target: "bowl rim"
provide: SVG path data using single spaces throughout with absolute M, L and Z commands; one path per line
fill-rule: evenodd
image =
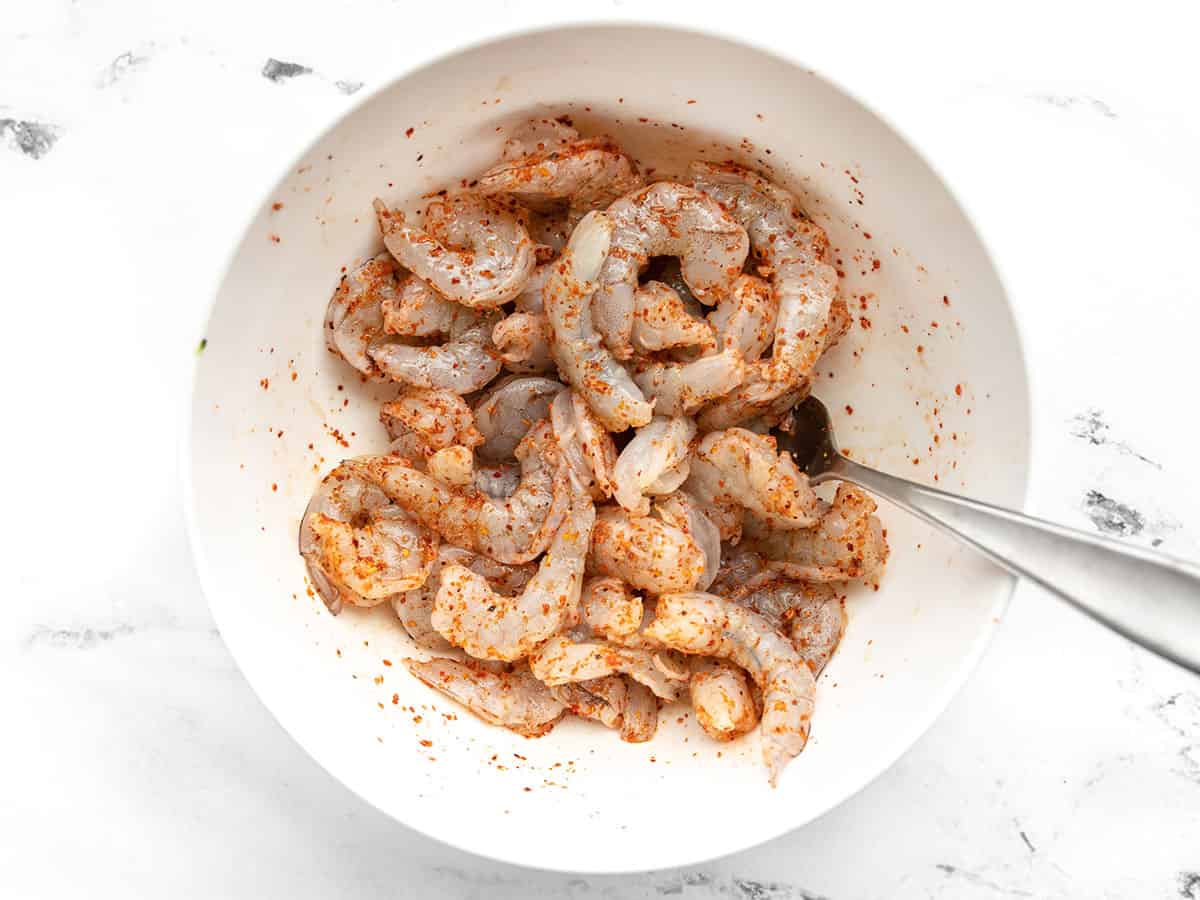
M 723 33 L 717 29 L 680 24 L 662 17 L 649 16 L 636 19 L 615 17 L 563 18 L 534 25 L 506 28 L 456 44 L 440 45 L 429 53 L 419 53 L 380 83 L 363 91 L 331 119 L 310 130 L 300 151 L 284 156 L 286 161 L 244 214 L 235 217 L 239 224 L 206 291 L 207 302 L 203 309 L 201 342 L 216 310 L 216 304 L 251 227 L 275 189 L 315 147 L 336 131 L 349 117 L 414 74 L 494 44 L 553 33 L 623 28 L 676 33 L 738 46 L 798 68 L 854 101 L 878 120 L 937 178 L 971 229 L 999 285 L 1015 334 L 1024 404 L 1029 416 L 1018 510 L 1028 509 L 1038 436 L 1026 330 L 997 257 L 965 196 L 916 139 L 884 112 L 835 77 L 750 35 Z M 266 711 L 292 742 L 349 792 L 397 824 L 454 849 L 483 859 L 533 870 L 574 874 L 615 875 L 700 865 L 722 859 L 781 838 L 817 820 L 866 789 L 890 769 L 933 726 L 978 667 L 1009 609 L 1019 578 L 1006 572 L 1008 587 L 994 603 L 990 619 L 978 633 L 957 672 L 934 693 L 926 715 L 918 718 L 892 742 L 876 770 L 845 794 L 798 821 L 768 835 L 741 836 L 731 831 L 727 849 L 715 855 L 680 853 L 654 867 L 602 866 L 586 869 L 557 865 L 553 862 L 499 855 L 487 849 L 460 843 L 454 834 L 400 820 L 327 766 L 288 727 L 264 699 L 230 643 L 221 616 L 211 598 L 217 594 L 197 524 L 193 478 L 193 424 L 201 351 L 192 354 L 185 383 L 179 430 L 178 463 L 185 527 L 199 585 L 222 639 L 246 681 Z

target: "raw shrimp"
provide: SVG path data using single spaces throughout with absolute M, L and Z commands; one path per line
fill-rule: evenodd
M 368 478 L 418 521 L 453 544 L 485 554 L 500 562 L 517 564 L 529 561 L 545 550 L 558 530 L 570 500 L 570 480 L 548 423 L 544 422 L 532 429 L 517 448 L 516 455 L 522 470 L 521 482 L 511 496 L 499 501 L 474 488 L 455 490 L 391 457 L 368 457 L 356 463 Z
M 488 384 L 501 370 L 501 360 L 492 345 L 492 332 L 500 317 L 498 313 L 478 313 L 456 318 L 451 327 L 448 341 L 442 345 L 414 346 L 394 337 L 376 340 L 369 348 L 369 355 L 380 371 L 394 380 L 413 386 L 464 394 L 475 392 Z
M 619 507 L 610 506 L 600 510 L 594 531 L 589 562 L 590 571 L 619 578 L 633 587 L 655 594 L 666 592 L 691 590 L 703 576 L 705 566 L 703 556 L 695 541 L 683 531 L 653 517 L 635 517 Z
M 720 203 L 746 230 L 757 259 L 771 270 L 772 289 L 778 306 L 771 360 L 764 374 L 767 381 L 792 385 L 811 372 L 826 345 L 829 332 L 830 307 L 838 288 L 838 273 L 828 261 L 829 245 L 825 232 L 804 214 L 793 195 L 750 170 L 730 163 L 717 164 L 697 161 L 690 166 L 694 185 Z
M 728 741 L 750 731 L 758 722 L 759 715 L 746 674 L 742 669 L 724 660 L 701 656 L 692 658 L 692 675 L 689 684 L 690 697 L 698 722 L 707 734 L 719 741 Z
M 770 782 L 774 786 L 783 767 L 803 750 L 809 734 L 815 694 L 815 678 L 788 640 L 776 632 L 764 617 L 714 595 L 702 593 L 679 593 L 659 596 L 655 619 L 646 629 L 647 635 L 683 652 L 728 659 L 746 670 L 762 692 L 761 744 Z
M 416 644 L 427 649 L 440 652 L 452 649 L 452 645 L 432 626 L 432 615 L 441 577 L 442 565 L 458 565 L 466 567 L 487 579 L 495 591 L 508 595 L 519 593 L 525 586 L 536 571 L 536 566 L 529 564 L 509 566 L 464 549 L 442 543 L 425 583 L 416 589 L 392 596 L 391 603 L 402 625 Z
M 485 722 L 506 727 L 526 737 L 537 737 L 549 732 L 566 711 L 564 705 L 523 666 L 509 672 L 492 672 L 470 664 L 447 658 L 435 658 L 425 661 L 410 659 L 403 660 L 409 671 L 424 683 L 457 701 Z
M 674 489 L 688 475 L 688 460 L 692 441 L 696 434 L 696 423 L 687 417 L 655 416 L 650 423 L 638 429 L 632 439 L 623 449 L 617 459 L 612 472 L 614 488 L 613 496 L 625 509 L 637 515 L 649 514 L 650 503 L 645 494 L 656 493 L 653 489 L 663 476 L 671 472 L 682 476 L 670 490 Z
M 450 487 L 461 488 L 474 487 L 474 457 L 470 449 L 459 444 L 436 451 L 426 461 L 426 470 L 430 476 Z
M 833 504 L 822 504 L 819 520 L 813 528 L 787 531 L 772 530 L 751 518 L 747 523 L 749 546 L 769 558 L 769 567 L 785 577 L 804 581 L 831 582 L 877 578 L 889 555 L 889 548 L 879 520 L 874 514 L 877 504 L 858 488 L 844 483 L 838 487 Z
M 678 490 L 658 499 L 654 505 L 654 513 L 666 523 L 688 535 L 701 551 L 703 571 L 695 586 L 696 590 L 707 590 L 717 575 L 721 562 L 721 536 L 718 528 L 698 501 L 686 491 Z
M 717 506 L 738 506 L 750 510 L 772 528 L 781 529 L 807 528 L 816 525 L 820 502 L 790 454 L 776 450 L 774 439 L 740 428 L 708 433 L 699 443 L 693 457 L 688 489 L 705 503 Z
M 647 424 L 653 409 L 625 370 L 605 347 L 593 324 L 592 298 L 597 288 L 596 281 L 609 251 L 612 228 L 610 220 L 602 213 L 588 213 L 576 228 L 560 260 L 556 263 L 543 291 L 544 306 L 554 334 L 553 353 L 560 369 L 572 386 L 584 399 L 607 430 L 618 431 Z
M 644 396 L 653 402 L 655 410 L 660 415 L 691 415 L 709 401 L 723 397 L 738 386 L 745 376 L 745 366 L 737 348 L 729 348 L 722 351 L 687 362 L 640 361 L 635 369 L 633 380 Z
M 433 564 L 438 545 L 436 536 L 414 521 L 381 490 L 359 475 L 357 461 L 346 461 L 334 469 L 319 484 L 306 509 L 299 531 L 299 548 L 313 583 L 331 613 L 338 614 L 344 603 L 365 608 L 378 605 L 395 593 L 419 587 L 425 580 Z
M 603 637 L 623 637 L 636 633 L 642 624 L 644 613 L 642 600 L 620 579 L 604 576 L 588 578 L 583 585 L 581 597 L 581 609 L 583 620 L 589 630 Z
M 691 346 L 714 348 L 716 344 L 713 328 L 703 320 L 692 315 L 677 292 L 667 285 L 656 281 L 650 281 L 636 289 L 634 296 L 634 316 L 631 334 L 632 345 L 638 353 L 656 352 L 676 347 Z
M 379 228 L 388 251 L 406 267 L 449 299 L 470 307 L 491 309 L 511 300 L 525 287 L 535 264 L 533 242 L 517 218 L 485 198 L 467 193 L 432 201 L 426 212 L 428 231 L 409 224 L 400 210 L 391 210 L 378 198 L 374 202 Z
M 436 451 L 455 445 L 473 448 L 482 443 L 483 437 L 475 426 L 474 416 L 465 401 L 457 393 L 406 386 L 395 400 L 386 403 L 381 407 L 380 418 L 393 440 L 405 433 L 415 433 L 428 451 Z
M 519 374 L 553 373 L 556 367 L 552 352 L 553 333 L 545 315 L 537 313 L 514 312 L 496 324 L 492 333 L 492 341 L 506 370 Z
M 778 579 L 770 584 L 732 594 L 729 599 L 755 611 L 774 623 L 776 628 L 788 636 L 798 653 L 815 676 L 819 675 L 838 647 L 846 626 L 846 615 L 844 607 L 834 589 L 827 584 L 812 584 Z
M 580 396 L 570 389 L 557 395 L 551 404 L 550 415 L 557 442 L 570 468 L 573 485 L 578 490 L 588 490 L 596 500 L 611 496 L 614 490 L 613 473 L 618 457 L 612 438 Z
M 717 334 L 722 349 L 736 349 L 743 359 L 749 362 L 758 360 L 772 343 L 777 310 L 777 303 L 769 283 L 752 275 L 742 274 L 735 280 L 732 291 L 719 299 L 716 308 L 706 317 L 710 328 Z
M 627 648 L 605 642 L 590 640 L 576 641 L 565 635 L 555 634 L 529 656 L 529 665 L 536 677 L 549 686 L 583 681 L 619 673 L 624 674 L 649 688 L 656 696 L 669 701 L 677 700 L 691 675 L 686 660 L 664 656 L 664 652 Z
M 367 352 L 370 346 L 384 331 L 383 304 L 398 295 L 400 289 L 396 277 L 396 264 L 387 254 L 381 254 L 355 267 L 341 279 L 330 300 L 326 314 L 326 343 L 329 350 L 343 359 L 362 374 L 372 378 L 380 378 L 379 369 Z
M 507 159 L 480 175 L 477 189 L 482 195 L 511 194 L 535 210 L 544 211 L 565 200 L 573 211 L 582 212 L 607 207 L 613 200 L 640 186 L 643 182 L 636 165 L 611 139 L 603 137 L 562 142 L 555 139 L 552 145 L 543 149 L 535 149 L 516 159 Z
M 723 554 L 721 566 L 716 578 L 706 591 L 730 599 L 736 599 L 735 595 L 740 592 L 766 569 L 766 562 L 761 555 L 744 547 L 731 548 Z M 777 576 L 771 575 L 772 580 Z
M 575 496 L 566 517 L 534 574 L 520 594 L 510 597 L 495 592 L 484 577 L 460 565 L 443 566 L 432 619 L 433 626 L 448 640 L 478 659 L 518 660 L 565 626 L 577 611 L 585 562 L 596 512 L 589 497 Z
M 530 120 L 515 128 L 510 137 L 506 140 L 502 150 L 501 159 L 508 161 L 514 161 L 531 154 L 547 152 L 566 145 L 579 139 L 579 132 L 570 125 L 556 119 L 542 118 Z
M 503 463 L 491 465 L 477 463 L 475 469 L 475 486 L 478 490 L 495 499 L 507 499 L 515 492 L 520 483 L 521 471 L 518 465 Z
M 516 448 L 534 424 L 548 417 L 551 403 L 554 397 L 566 389 L 562 384 L 552 379 L 531 376 L 527 377 L 510 377 L 493 385 L 476 402 L 474 414 L 476 425 L 484 439 L 477 451 L 480 458 L 491 461 L 503 461 L 512 459 Z
M 653 255 L 679 256 L 683 278 L 696 298 L 710 304 L 730 290 L 745 261 L 749 245 L 746 231 L 711 198 L 695 188 L 669 182 L 658 182 L 619 199 L 605 212 L 613 223 L 612 246 L 598 275 L 599 281 L 593 308 L 595 323 L 607 346 L 618 359 L 628 359 L 633 354 L 632 335 L 639 272 Z
M 405 337 L 424 337 L 449 333 L 458 317 L 470 312 L 464 307 L 443 297 L 427 282 L 414 275 L 409 275 L 400 285 L 399 289 L 384 296 L 381 306 L 384 332 Z
M 648 742 L 656 732 L 658 717 L 658 700 L 652 691 L 646 686 L 626 677 L 627 691 L 626 700 L 620 736 L 622 740 L 632 743 Z
M 525 287 L 522 291 L 514 300 L 514 306 L 518 312 L 537 313 L 544 313 L 543 289 L 553 270 L 553 262 L 548 262 L 536 267 Z M 566 245 L 565 239 L 562 246 Z
M 568 712 L 579 717 L 599 722 L 611 729 L 621 729 L 627 696 L 626 681 L 620 676 L 612 675 L 580 682 L 549 686 L 550 693 L 565 706 Z

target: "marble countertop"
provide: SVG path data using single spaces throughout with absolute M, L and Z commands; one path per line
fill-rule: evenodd
M 282 732 L 245 683 L 217 634 L 193 573 L 180 510 L 175 424 L 213 279 L 234 233 L 282 164 L 362 87 L 456 43 L 565 16 L 560 3 L 460 2 L 452 10 L 391 0 L 220 0 L 188 6 L 143 0 L 13 0 L 0 23 L 0 252 L 10 333 L 0 362 L 7 391 L 7 613 L 0 646 L 4 802 L 0 806 L 0 894 L 14 897 L 147 896 L 718 898 L 749 900 L 952 897 L 1200 898 L 1200 682 L 1024 585 L 984 662 L 935 726 L 882 778 L 816 823 L 762 847 L 694 869 L 617 877 L 567 877 L 502 866 L 443 847 L 389 820 L 334 783 Z M 1192 363 L 1200 306 L 1194 271 L 1200 236 L 1200 121 L 1195 116 L 1195 12 L 1143 2 L 1135 10 L 1012 2 L 983 14 L 973 4 L 801 4 L 730 21 L 730 4 L 595 2 L 588 18 L 652 18 L 716 28 L 795 52 L 904 124 L 971 205 L 1004 269 L 1028 336 L 1038 430 L 1031 512 L 1196 558 L 1200 533 Z

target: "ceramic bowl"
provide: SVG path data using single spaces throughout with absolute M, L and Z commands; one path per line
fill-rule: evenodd
M 394 388 L 368 386 L 324 348 L 323 313 L 344 266 L 382 248 L 370 207 L 374 197 L 415 210 L 422 194 L 465 183 L 497 159 L 506 134 L 532 116 L 568 116 L 583 134 L 609 133 L 658 176 L 682 171 L 689 158 L 740 160 L 792 189 L 829 235 L 855 326 L 820 366 L 817 393 L 834 413 L 841 442 L 855 457 L 896 473 L 1015 507 L 1024 504 L 1031 421 L 1022 351 L 1014 317 L 996 269 L 964 209 L 922 157 L 881 117 L 803 64 L 713 36 L 662 27 L 565 27 L 507 37 L 454 53 L 404 75 L 347 111 L 281 175 L 240 237 L 215 300 L 197 365 L 184 464 L 191 533 L 202 583 L 223 637 L 253 687 L 287 732 L 333 776 L 394 819 L 459 848 L 509 862 L 556 870 L 615 872 L 691 864 L 754 845 L 811 821 L 879 776 L 921 735 L 964 682 L 996 626 L 1013 588 L 1010 577 L 895 509 L 881 505 L 893 556 L 880 589 L 852 589 L 846 638 L 820 680 L 810 745 L 771 789 L 761 763 L 757 733 L 721 746 L 706 738 L 684 706 L 666 708 L 655 740 L 634 746 L 594 723 L 570 719 L 536 741 L 484 724 L 409 676 L 400 661 L 415 652 L 388 606 L 332 616 L 309 590 L 296 548 L 297 527 L 313 487 L 340 459 L 385 448 L 377 406 Z

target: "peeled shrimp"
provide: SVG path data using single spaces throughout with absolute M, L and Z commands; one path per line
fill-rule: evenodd
M 691 473 L 687 483 L 688 489 L 704 502 L 718 506 L 738 506 L 750 510 L 772 528 L 781 529 L 807 528 L 816 525 L 820 502 L 789 453 L 777 451 L 773 438 L 740 428 L 708 433 L 700 442 L 693 457 Z
M 514 312 L 496 324 L 492 333 L 492 341 L 505 368 L 509 371 L 520 374 L 553 373 L 556 367 L 552 352 L 553 334 L 545 314 Z
M 569 503 L 570 482 L 548 423 L 543 422 L 529 433 L 515 451 L 523 473 L 520 483 L 512 495 L 500 501 L 474 488 L 454 489 L 392 457 L 369 457 L 356 462 L 367 477 L 424 526 L 439 534 L 452 544 L 485 554 L 500 562 L 517 564 L 529 561 L 545 550 L 558 530 Z
M 704 574 L 705 565 L 703 556 L 694 540 L 683 531 L 657 518 L 632 516 L 620 507 L 602 508 L 598 515 L 589 560 L 590 571 L 619 578 L 633 587 L 655 594 L 666 592 L 691 590 Z
M 830 306 L 837 292 L 838 278 L 835 268 L 828 263 L 829 247 L 825 232 L 803 213 L 793 195 L 748 169 L 732 164 L 692 163 L 693 183 L 718 201 L 747 231 L 755 254 L 772 272 L 772 286 L 778 305 L 773 352 L 766 380 L 791 384 L 810 373 L 824 349 L 829 332 Z
M 678 490 L 660 498 L 654 503 L 654 512 L 663 521 L 686 534 L 700 548 L 703 571 L 695 585 L 696 590 L 707 590 L 716 577 L 721 564 L 721 537 L 719 529 L 710 518 L 706 510 L 693 496 L 682 490 Z
M 510 566 L 496 562 L 485 556 L 442 543 L 426 581 L 419 588 L 395 595 L 391 599 L 392 606 L 405 630 L 418 646 L 438 652 L 449 650 L 453 646 L 433 627 L 432 616 L 443 564 L 464 566 L 486 579 L 495 591 L 511 596 L 521 591 L 536 571 L 536 566 L 529 564 Z
M 566 389 L 562 384 L 552 379 L 532 376 L 508 378 L 493 385 L 476 402 L 474 413 L 476 425 L 484 439 L 477 452 L 484 460 L 499 461 L 512 459 L 516 448 L 534 424 L 548 417 L 551 403 L 554 397 Z
M 564 143 L 552 138 L 553 144 L 543 149 L 533 149 L 517 159 L 507 159 L 480 175 L 477 190 L 484 195 L 511 194 L 537 211 L 552 208 L 556 201 L 567 200 L 572 209 L 581 212 L 607 207 L 612 201 L 643 184 L 636 165 L 610 138 L 579 139 Z
M 758 722 L 758 713 L 747 677 L 743 670 L 727 661 L 708 657 L 693 657 L 691 679 L 689 683 L 690 698 L 698 722 L 707 734 L 719 741 L 728 741 L 751 730 Z
M 819 675 L 838 647 L 846 626 L 846 615 L 844 607 L 834 590 L 827 584 L 808 584 L 794 581 L 778 580 L 763 586 L 733 594 L 729 599 L 755 611 L 774 623 L 776 628 L 788 636 L 800 656 L 815 676 Z
M 819 520 L 813 528 L 787 531 L 772 530 L 759 523 L 747 522 L 751 547 L 770 559 L 769 567 L 785 577 L 805 581 L 828 582 L 877 578 L 889 555 L 889 549 L 879 519 L 873 514 L 877 507 L 872 499 L 856 487 L 844 483 L 839 486 L 832 504 L 822 504 Z
M 650 503 L 645 494 L 656 492 L 652 489 L 666 473 L 672 472 L 676 475 L 683 474 L 675 486 L 687 477 L 691 442 L 696 434 L 696 425 L 690 418 L 655 416 L 648 424 L 639 428 L 633 438 L 622 450 L 613 469 L 614 497 L 625 509 L 637 515 L 649 514 Z
M 730 348 L 689 362 L 640 362 L 632 378 L 644 395 L 654 403 L 655 411 L 662 415 L 691 415 L 711 400 L 722 397 L 734 390 L 744 377 L 745 368 L 738 350 Z
M 603 637 L 621 637 L 635 634 L 642 624 L 644 612 L 642 600 L 620 579 L 604 576 L 588 578 L 583 585 L 581 597 L 581 609 L 583 620 L 589 630 Z
M 443 566 L 432 619 L 433 626 L 449 641 L 476 658 L 510 661 L 521 658 L 563 627 L 577 611 L 585 561 L 596 513 L 589 497 L 578 495 L 534 574 L 519 595 L 508 597 L 494 591 L 486 579 L 467 568 L 456 565 Z
M 423 337 L 448 333 L 458 317 L 468 312 L 464 307 L 443 297 L 427 282 L 414 275 L 410 275 L 401 283 L 398 291 L 388 293 L 382 300 L 383 329 L 386 333 L 407 337 Z
M 384 331 L 383 304 L 399 292 L 395 262 L 386 254 L 381 254 L 357 266 L 344 276 L 332 295 L 326 314 L 326 343 L 329 350 L 339 356 L 361 373 L 373 378 L 380 378 L 379 369 L 368 353 L 369 347 Z
M 593 325 L 592 299 L 597 290 L 596 280 L 608 255 L 612 230 L 611 221 L 601 213 L 588 213 L 576 228 L 566 249 L 547 280 L 543 293 L 545 308 L 554 334 L 553 353 L 560 369 L 572 386 L 584 399 L 607 430 L 618 431 L 646 424 L 651 418 L 652 408 L 628 374 L 603 344 Z
M 636 289 L 634 296 L 634 316 L 631 334 L 631 343 L 638 353 L 654 352 L 684 346 L 714 347 L 716 343 L 712 327 L 703 320 L 692 315 L 677 292 L 667 285 L 656 281 L 650 281 Z
M 517 160 L 530 154 L 548 152 L 580 139 L 579 132 L 571 126 L 557 119 L 541 118 L 530 120 L 515 128 L 503 146 L 501 158 L 508 161 Z
M 766 561 L 761 555 L 742 546 L 729 549 L 722 557 L 721 566 L 715 580 L 706 591 L 730 599 L 736 599 L 736 594 L 741 591 L 766 569 Z M 771 575 L 772 580 L 777 576 Z
M 526 737 L 537 737 L 549 732 L 566 711 L 563 704 L 523 666 L 509 672 L 494 672 L 448 658 L 434 658 L 426 661 L 407 658 L 404 662 L 410 672 L 426 684 L 457 701 L 485 722 L 506 727 Z
M 457 393 L 413 387 L 406 387 L 395 400 L 383 404 L 379 416 L 393 439 L 408 431 L 418 435 L 423 445 L 432 452 L 456 445 L 472 448 L 482 443 L 483 437 L 476 427 L 472 411 Z
M 430 456 L 426 464 L 426 470 L 430 476 L 451 487 L 462 488 L 474 486 L 474 457 L 470 449 L 459 444 L 436 451 Z
M 553 264 L 548 262 L 536 267 L 523 290 L 514 300 L 514 306 L 518 312 L 537 313 L 544 312 L 543 292 L 545 284 L 552 272 Z M 566 238 L 561 245 L 566 246 Z
M 489 309 L 503 304 L 521 292 L 529 278 L 535 263 L 532 240 L 517 218 L 485 198 L 466 193 L 432 201 L 426 212 L 428 231 L 409 224 L 401 211 L 389 209 L 380 199 L 373 202 L 385 246 L 396 259 L 447 298 L 470 307 Z
M 628 359 L 634 351 L 631 341 L 636 306 L 635 295 L 639 272 L 653 255 L 679 256 L 683 277 L 694 296 L 702 302 L 712 302 L 731 289 L 749 251 L 746 231 L 709 196 L 689 186 L 661 181 L 626 196 L 612 204 L 605 214 L 613 221 L 612 247 L 598 275 L 599 283 L 592 315 L 605 343 L 618 359 Z
M 579 717 L 599 722 L 610 729 L 620 729 L 622 725 L 627 694 L 626 683 L 622 677 L 613 675 L 581 682 L 549 686 L 549 692 L 566 707 L 568 712 Z
M 479 390 L 491 381 L 501 370 L 501 360 L 492 346 L 492 332 L 499 319 L 497 313 L 479 313 L 456 317 L 449 332 L 449 340 L 441 345 L 423 346 L 410 345 L 394 338 L 378 340 L 369 347 L 369 355 L 380 371 L 394 380 L 413 386 L 464 394 Z
M 718 336 L 722 349 L 734 348 L 745 361 L 757 361 L 772 342 L 778 306 L 769 282 L 751 275 L 743 274 L 736 279 L 732 290 L 718 300 L 716 308 L 707 316 L 709 326 Z
M 556 395 L 551 405 L 550 413 L 556 439 L 570 470 L 573 484 L 576 490 L 588 490 L 596 500 L 611 496 L 615 488 L 613 476 L 618 457 L 612 438 L 580 396 L 570 389 Z
M 624 674 L 647 687 L 658 697 L 671 701 L 678 699 L 691 673 L 685 661 L 680 660 L 670 661 L 659 652 L 623 647 L 605 642 L 592 640 L 576 641 L 565 635 L 558 634 L 549 638 L 529 658 L 530 668 L 538 679 L 550 686 L 582 681 L 614 674 Z
M 663 594 L 658 600 L 655 619 L 646 629 L 647 635 L 683 652 L 728 659 L 740 666 L 753 678 L 762 694 L 761 743 L 770 781 L 774 786 L 783 767 L 803 750 L 809 734 L 815 694 L 814 676 L 789 642 L 761 616 L 714 595 L 702 593 Z
M 506 463 L 491 465 L 476 463 L 474 478 L 475 487 L 486 495 L 495 499 L 506 499 L 513 495 L 520 483 L 521 471 L 519 466 Z
M 314 585 L 331 613 L 338 614 L 345 603 L 363 608 L 378 605 L 396 593 L 419 587 L 429 574 L 437 549 L 437 538 L 412 519 L 382 491 L 359 475 L 356 461 L 343 462 L 321 481 L 308 505 L 300 526 L 299 547 Z

